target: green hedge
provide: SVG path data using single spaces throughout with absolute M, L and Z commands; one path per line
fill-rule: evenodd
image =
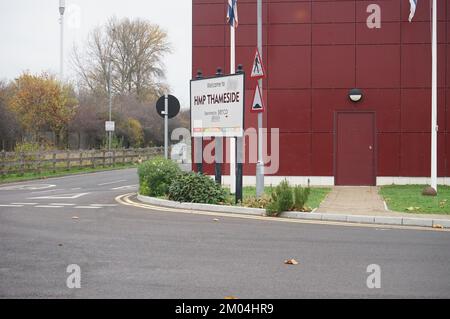
M 226 200 L 226 192 L 222 187 L 209 177 L 201 174 L 193 173 L 185 173 L 177 176 L 173 181 L 169 188 L 168 194 L 170 200 L 181 202 L 203 203 L 210 204 L 215 204 L 224 203 Z
M 173 180 L 182 173 L 182 172 L 178 165 L 172 161 L 161 157 L 158 157 L 145 162 L 138 167 L 138 171 L 140 187 L 139 191 L 141 195 L 158 197 L 167 195 L 169 187 Z

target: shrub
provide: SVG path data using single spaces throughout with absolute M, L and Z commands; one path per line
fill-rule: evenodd
M 168 194 L 170 200 L 181 202 L 206 203 L 207 204 L 218 204 L 226 201 L 226 192 L 222 187 L 209 177 L 201 174 L 193 173 L 184 173 L 177 176 L 170 185 Z
M 292 189 L 289 184 L 287 180 L 285 180 L 279 184 L 271 194 L 272 201 L 267 205 L 266 209 L 267 215 L 272 216 L 276 216 L 282 212 L 292 210 L 294 202 L 293 201 L 293 196 Z
M 310 193 L 310 187 L 304 188 L 300 186 L 297 186 L 293 188 L 294 200 L 294 204 L 293 206 L 294 210 L 301 211 L 307 211 L 306 204 L 307 201 Z
M 246 207 L 255 208 L 261 208 L 261 209 L 265 208 L 270 204 L 272 200 L 270 196 L 266 194 L 264 194 L 259 198 L 255 196 L 246 197 L 243 199 L 242 206 Z
M 158 157 L 145 162 L 138 167 L 138 171 L 140 186 L 140 194 L 148 196 L 153 196 L 155 197 L 167 195 L 170 184 L 181 172 L 181 170 L 177 164 L 170 160 L 160 157 Z

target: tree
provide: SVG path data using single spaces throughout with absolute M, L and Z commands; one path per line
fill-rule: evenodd
M 14 114 L 9 110 L 8 105 L 8 100 L 11 93 L 11 88 L 4 82 L 0 81 L 0 150 L 12 150 L 15 144 L 20 138 L 22 133 L 18 122 Z
M 159 26 L 142 19 L 131 20 L 127 18 L 120 20 L 112 17 L 105 26 L 97 28 L 89 35 L 85 51 L 81 52 L 75 46 L 72 61 L 80 82 L 81 86 L 95 92 L 108 93 L 109 66 L 111 71 L 112 92 L 116 95 L 127 95 L 131 93 L 135 94 L 143 101 L 153 101 L 168 89 L 162 81 L 165 77 L 164 65 L 162 60 L 165 54 L 170 53 L 170 48 L 167 38 L 167 34 Z
M 65 134 L 69 122 L 73 115 L 77 103 L 73 91 L 70 86 L 61 84 L 52 76 L 44 73 L 40 76 L 32 75 L 25 73 L 12 83 L 11 94 L 9 101 L 9 108 L 16 116 L 23 129 L 32 136 L 35 141 L 37 139 L 39 132 L 50 131 L 54 133 L 57 145 Z

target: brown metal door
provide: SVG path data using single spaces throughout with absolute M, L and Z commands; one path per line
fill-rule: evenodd
M 375 113 L 371 112 L 337 112 L 335 120 L 335 185 L 354 185 L 359 186 L 376 184 L 375 161 L 376 160 L 375 143 Z

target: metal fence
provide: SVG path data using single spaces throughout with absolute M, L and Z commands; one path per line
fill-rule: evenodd
M 30 172 L 36 173 L 47 172 L 55 172 L 64 170 L 88 168 L 107 167 L 113 167 L 117 165 L 123 165 L 137 163 L 144 161 L 156 156 L 164 154 L 164 149 L 160 147 L 152 148 L 130 149 L 99 150 L 55 151 L 43 151 L 26 153 L 4 152 L 0 152 L 0 175 L 3 176 L 10 174 L 22 174 Z

